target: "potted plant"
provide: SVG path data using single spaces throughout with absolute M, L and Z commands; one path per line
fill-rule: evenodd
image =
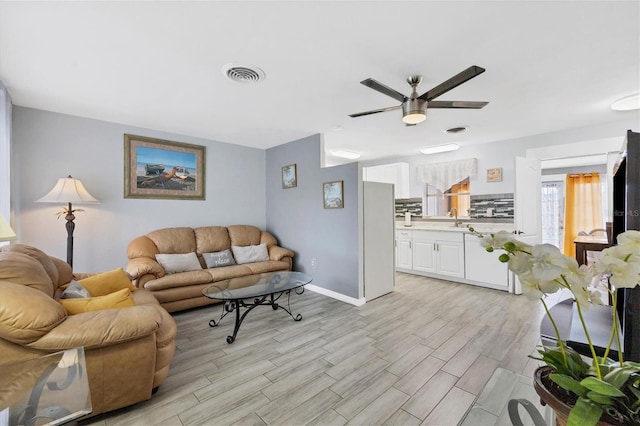
M 562 254 L 558 248 L 549 244 L 532 245 L 519 241 L 512 233 L 501 231 L 496 233 L 482 234 L 470 228 L 481 240 L 481 245 L 491 252 L 497 249 L 505 251 L 499 258 L 520 279 L 524 296 L 541 300 L 556 334 L 558 347 L 544 347 L 538 351 L 539 357 L 531 356 L 545 364 L 536 371 L 534 385 L 543 402 L 550 405 L 555 411 L 560 424 L 564 422 L 570 426 L 583 426 L 609 423 L 627 425 L 640 424 L 640 363 L 624 360 L 622 351 L 618 351 L 618 359 L 609 358 L 612 342 L 616 339 L 618 347 L 621 348 L 619 324 L 615 309 L 613 309 L 613 322 L 608 345 L 602 358 L 597 355 L 582 313 L 592 304 L 602 304 L 599 291 L 593 290 L 592 283 L 600 282 L 602 276 L 608 277 L 614 288 L 633 288 L 640 282 L 640 231 L 627 231 L 618 236 L 617 245 L 604 250 L 600 259 L 590 266 L 583 265 L 579 266 L 576 260 Z M 545 300 L 546 295 L 554 293 L 562 289 L 568 289 L 571 293 L 588 342 L 591 358 L 584 357 L 562 343 L 556 323 Z M 618 293 L 614 290 L 611 294 L 615 307 Z

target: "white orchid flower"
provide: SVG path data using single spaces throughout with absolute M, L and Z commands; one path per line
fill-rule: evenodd
M 635 287 L 640 281 L 640 263 L 634 262 L 626 262 L 616 257 L 610 256 L 605 256 L 599 260 L 597 267 L 598 270 L 604 273 L 612 274 L 609 282 L 617 288 L 624 287 L 631 288 Z
M 637 247 L 640 251 L 640 231 L 634 230 L 628 230 L 618 235 L 617 240 L 619 245 L 628 245 Z
M 555 280 L 568 270 L 566 256 L 564 256 L 556 246 L 549 244 L 541 244 L 531 247 L 531 257 L 532 267 L 531 271 L 538 280 L 545 281 Z
M 480 240 L 480 245 L 484 248 L 492 247 L 497 248 L 502 248 L 506 242 L 515 241 L 515 237 L 512 233 L 505 231 L 498 231 L 500 232 L 487 234 L 483 236 Z

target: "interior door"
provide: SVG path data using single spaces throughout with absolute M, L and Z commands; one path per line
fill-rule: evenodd
M 520 240 L 530 244 L 538 244 L 541 240 L 541 173 L 540 160 L 536 158 L 515 157 L 515 180 L 514 203 L 515 217 L 514 223 L 516 232 Z M 521 294 L 521 287 L 518 280 L 514 280 L 510 290 L 511 293 Z
M 395 209 L 394 188 L 393 184 L 388 184 L 373 182 L 363 182 L 364 238 L 364 294 L 367 301 L 371 300 L 393 291 L 395 284 L 395 252 L 394 248 L 395 232 Z

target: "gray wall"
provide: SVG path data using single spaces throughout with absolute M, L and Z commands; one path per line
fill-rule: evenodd
M 283 246 L 295 251 L 294 269 L 314 276 L 312 284 L 355 298 L 360 298 L 359 271 L 359 242 L 358 203 L 360 198 L 358 179 L 359 168 L 357 163 L 321 169 L 322 140 L 320 135 L 314 135 L 303 139 L 268 149 L 266 155 L 266 213 L 267 229 L 275 234 Z M 322 182 L 344 180 L 344 209 L 324 209 L 322 201 Z M 298 183 L 296 188 L 283 189 L 281 183 L 281 167 L 296 163 Z M 312 268 L 311 259 L 316 259 L 316 266 Z
M 85 210 L 76 214 L 74 269 L 79 272 L 100 271 L 126 265 L 126 247 L 131 240 L 152 230 L 164 227 L 245 224 L 265 228 L 265 150 L 246 147 L 118 124 L 14 106 L 13 115 L 13 158 L 14 162 L 12 192 L 14 203 L 18 242 L 33 245 L 56 257 L 66 259 L 66 232 L 63 218 L 56 220 L 56 214 L 63 206 L 33 202 L 49 192 L 59 178 L 70 174 L 81 180 L 86 188 L 101 204 L 76 206 Z M 132 134 L 206 146 L 206 201 L 124 199 L 124 146 L 123 133 Z

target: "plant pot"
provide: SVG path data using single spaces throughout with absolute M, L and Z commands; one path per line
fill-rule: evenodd
M 547 405 L 554 411 L 556 419 L 556 426 L 566 426 L 568 417 L 572 407 L 560 399 L 547 388 L 543 382 L 543 377 L 547 377 L 553 370 L 547 366 L 541 366 L 536 369 L 534 376 L 534 388 L 537 394 L 539 395 L 541 403 L 543 406 Z M 617 423 L 610 423 L 601 419 L 598 423 L 599 426 L 617 426 Z

